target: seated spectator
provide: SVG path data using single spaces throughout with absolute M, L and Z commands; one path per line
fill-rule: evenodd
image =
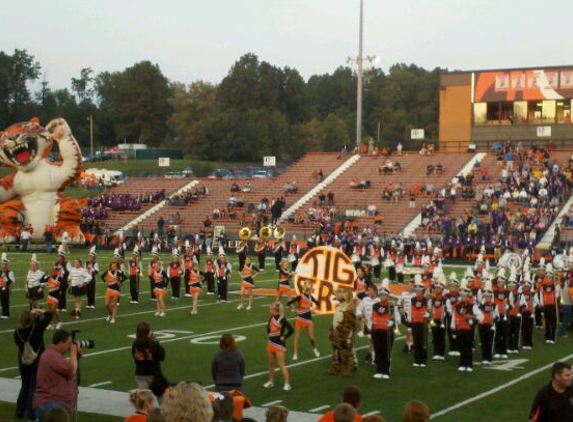
M 242 192 L 245 193 L 250 193 L 251 191 L 251 186 L 250 182 L 247 182 L 245 186 L 243 187 Z
M 206 228 L 211 226 L 212 225 L 212 221 L 210 219 L 208 215 L 205 220 L 203 222 L 203 226 Z
M 350 420 L 360 421 L 361 419 L 360 415 L 358 414 L 357 410 L 361 404 L 362 397 L 361 396 L 361 391 L 358 387 L 354 386 L 348 386 L 343 390 L 341 398 L 341 404 L 347 404 L 351 406 L 355 411 L 354 419 Z M 322 422 L 333 421 L 335 416 L 335 412 L 336 411 L 332 410 L 323 415 L 317 422 Z
M 371 183 L 369 180 L 365 179 L 364 179 L 357 185 L 358 189 L 367 189 L 371 187 Z
M 320 206 L 324 206 L 325 204 L 326 197 L 324 193 L 320 193 L 318 196 L 318 205 Z
M 233 418 L 235 410 L 234 405 L 234 400 L 230 393 L 225 391 L 220 393 L 215 394 L 212 402 L 212 406 L 214 414 L 213 421 L 220 422 L 233 422 L 236 420 Z
M 388 157 L 391 156 L 391 152 L 389 148 L 385 147 L 380 151 L 380 155 L 384 157 Z
M 291 182 L 286 182 L 283 187 L 283 190 L 285 194 L 296 193 L 298 192 L 298 188 L 295 181 Z
M 219 208 L 215 208 L 212 213 L 212 217 L 215 221 L 215 219 L 220 219 L 221 217 L 221 212 Z
M 166 391 L 161 408 L 166 421 L 189 422 L 211 422 L 213 418 L 213 409 L 208 399 L 206 391 L 199 384 L 182 381 L 174 387 Z
M 424 156 L 425 155 L 429 155 L 428 151 L 426 147 L 426 144 L 423 144 L 421 150 L 420 149 L 419 154 Z
M 402 170 L 401 164 L 397 161 L 394 164 L 394 172 L 401 172 Z
M 412 401 L 407 403 L 402 414 L 402 422 L 428 422 L 430 419 L 430 412 L 428 406 L 424 403 L 420 401 Z
M 477 149 L 477 147 L 474 141 L 470 141 L 468 147 L 467 152 L 470 153 L 475 153 Z
M 230 191 L 233 193 L 239 192 L 240 190 L 240 189 L 237 183 L 236 182 L 233 182 L 232 186 L 231 184 L 231 188 Z
M 355 409 L 349 404 L 345 403 L 339 403 L 334 410 L 334 422 L 354 422 L 356 419 L 357 413 Z
M 230 197 L 229 196 L 228 203 L 228 207 L 233 208 L 237 206 L 237 199 L 234 195 Z
M 320 183 L 324 178 L 324 174 L 322 169 L 320 169 L 317 175 L 317 179 Z
M 428 155 L 434 155 L 435 152 L 434 145 L 433 143 L 429 143 L 427 147 Z
M 331 191 L 329 191 L 327 195 L 328 200 L 327 205 L 331 206 L 334 205 L 334 198 L 335 194 Z
M 403 147 L 401 143 L 399 142 L 396 148 L 397 155 L 401 156 L 402 154 Z
M 367 206 L 367 215 L 370 217 L 374 217 L 376 214 L 377 208 L 375 204 L 373 203 L 372 203 Z
M 145 389 L 137 389 L 131 393 L 130 392 L 129 401 L 135 406 L 136 413 L 129 416 L 125 418 L 124 422 L 146 422 L 147 416 L 154 408 L 155 398 L 151 390 Z
M 66 409 L 62 408 L 53 408 L 46 413 L 43 419 L 44 422 L 70 422 L 70 416 Z M 145 419 L 137 419 L 140 421 L 145 421 Z M 127 421 L 129 418 L 124 419 Z
M 350 189 L 357 189 L 359 187 L 359 183 L 355 180 L 352 180 L 349 184 Z
M 435 166 L 433 165 L 427 165 L 426 170 L 426 175 L 429 176 L 433 174 L 434 174 L 435 170 Z
M 273 405 L 268 407 L 265 413 L 266 418 L 266 422 L 287 422 L 289 410 L 283 406 L 277 405 Z
M 436 165 L 435 172 L 437 175 L 442 175 L 443 173 L 443 165 L 440 163 L 439 163 Z

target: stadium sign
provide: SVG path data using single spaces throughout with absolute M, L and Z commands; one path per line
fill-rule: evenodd
M 276 157 L 274 156 L 265 156 L 263 159 L 263 166 L 268 167 L 272 167 L 276 166 Z
M 310 250 L 301 258 L 296 269 L 294 280 L 295 287 L 297 294 L 301 294 L 303 286 L 306 282 L 310 282 L 312 286 L 312 295 L 319 303 L 314 312 L 321 314 L 329 314 L 335 311 L 337 303 L 335 300 L 335 295 L 338 289 L 345 287 L 354 290 L 354 283 L 357 277 L 356 270 L 352 262 L 347 255 L 338 249 L 328 246 L 321 246 Z
M 169 167 L 170 165 L 170 158 L 168 157 L 159 157 L 158 160 L 158 166 L 161 167 Z
M 537 126 L 537 137 L 551 137 L 551 126 Z
M 411 132 L 411 139 L 414 140 L 418 140 L 423 139 L 425 138 L 425 134 L 424 129 L 412 129 Z

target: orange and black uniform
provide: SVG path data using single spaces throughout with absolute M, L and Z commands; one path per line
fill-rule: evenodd
M 483 316 L 483 318 L 478 325 L 478 331 L 480 339 L 482 357 L 482 361 L 493 362 L 493 345 L 495 334 L 496 308 L 495 304 L 491 299 L 487 299 L 478 305 L 477 304 L 479 310 Z
M 95 308 L 96 286 L 97 275 L 99 274 L 99 266 L 97 262 L 88 259 L 85 265 L 86 270 L 91 276 L 91 280 L 87 283 L 86 290 L 87 302 L 87 306 Z
M 372 249 L 371 255 L 371 259 L 374 260 L 374 265 L 372 265 L 373 272 L 375 277 L 379 279 L 381 274 L 381 268 L 382 254 L 383 252 L 381 248 L 375 245 Z
M 172 299 L 179 299 L 181 291 L 181 281 L 184 270 L 180 262 L 172 262 L 169 264 L 168 271 L 169 283 L 170 281 L 172 292 Z
M 455 305 L 453 318 L 454 318 L 453 324 L 455 324 L 455 331 L 459 341 L 460 361 L 460 367 L 471 368 L 473 367 L 473 352 L 472 348 L 473 344 L 473 336 L 474 332 L 472 328 L 474 324 L 474 319 L 473 306 L 468 302 L 465 303 L 460 301 L 456 306 Z
M 543 327 L 542 323 L 543 315 L 543 310 L 541 306 L 539 306 L 535 308 L 535 325 L 536 327 L 541 329 Z M 541 285 L 544 279 L 544 276 L 540 276 L 539 274 L 535 276 L 534 283 L 534 293 L 538 295 L 541 290 Z
M 298 305 L 296 310 L 297 316 L 294 324 L 298 327 L 303 327 L 312 326 L 312 309 L 313 303 L 320 307 L 320 303 L 311 295 L 303 294 L 300 295 L 293 298 L 287 302 L 286 306 L 290 306 L 297 302 L 297 306 Z
M 521 295 L 520 300 L 520 308 L 522 316 L 522 324 L 521 328 L 522 344 L 525 347 L 533 347 L 533 332 L 535 312 L 535 296 L 533 292 L 524 290 Z
M 200 272 L 195 272 L 192 268 L 189 273 L 188 282 L 187 280 L 188 293 L 192 295 L 197 293 L 201 293 L 202 292 L 201 283 L 201 276 Z
M 2 309 L 2 317 L 10 317 L 10 298 L 11 286 L 14 280 L 12 280 L 13 274 L 11 271 L 0 273 L 0 301 Z
M 395 323 L 394 318 L 394 312 L 389 301 L 375 303 L 373 306 L 372 317 L 372 343 L 374 347 L 375 353 L 376 373 L 390 376 L 391 352 L 394 339 L 394 332 L 393 327 Z
M 121 276 L 120 271 L 112 271 L 109 269 L 103 273 L 101 277 L 102 281 L 106 284 L 106 291 L 105 295 L 109 297 L 115 297 L 119 298 L 121 294 Z
M 67 261 L 63 258 L 56 262 L 55 266 L 58 271 L 58 277 L 60 277 L 61 284 L 60 285 L 60 300 L 58 306 L 58 310 L 65 310 L 67 305 L 66 301 L 68 286 L 69 269 L 69 265 Z
M 429 308 L 427 299 L 422 295 L 419 294 L 411 299 L 411 311 L 410 320 L 412 332 L 414 348 L 414 359 L 416 364 L 421 365 L 427 365 L 427 320 L 429 316 Z
M 557 321 L 557 301 L 556 286 L 553 280 L 547 277 L 542 280 L 539 294 L 540 298 L 540 302 L 543 306 L 543 311 L 545 323 L 545 341 L 555 341 Z
M 267 325 L 267 332 L 268 336 L 267 351 L 276 352 L 286 352 L 286 340 L 292 335 L 294 330 L 292 326 L 285 317 L 275 316 L 271 316 Z
M 47 281 L 47 293 L 48 291 L 47 302 L 49 304 L 55 304 L 59 303 L 60 297 L 60 281 L 59 277 L 48 277 L 46 281 Z
M 166 290 L 168 282 L 168 278 L 167 273 L 163 270 L 158 271 L 154 271 L 152 276 L 154 285 L 154 291 L 155 297 L 159 297 L 165 295 L 167 290 Z
M 241 244 L 242 248 L 237 252 L 239 263 L 239 271 L 242 271 L 243 267 L 244 267 L 247 255 L 248 250 L 248 246 L 246 242 L 242 240 Z
M 215 266 L 214 261 L 212 257 L 208 257 L 205 262 L 203 275 L 207 286 L 207 290 L 208 294 L 214 294 L 215 290 Z
M 355 281 L 354 286 L 355 293 L 357 298 L 361 300 L 366 296 L 366 292 L 367 288 L 371 283 L 366 278 L 362 279 L 358 277 Z
M 289 294 L 290 290 L 290 282 L 291 272 L 288 270 L 289 269 L 285 270 L 281 268 L 279 271 L 279 279 L 278 286 L 277 290 L 281 292 Z
M 494 301 L 497 311 L 499 317 L 495 324 L 495 338 L 494 345 L 496 354 L 507 355 L 509 327 L 508 324 L 507 311 L 509 306 L 508 299 L 509 292 L 507 290 L 503 289 L 494 288 Z
M 445 298 L 441 293 L 439 294 L 435 293 L 431 298 L 431 309 L 433 324 L 431 328 L 432 334 L 433 350 L 434 356 L 438 356 L 445 357 L 445 346 L 446 328 L 444 323 L 445 319 Z
M 132 302 L 138 302 L 139 298 L 139 283 L 141 272 L 141 270 L 138 258 L 132 258 L 129 262 L 128 266 L 128 270 L 130 286 L 130 293 Z
M 153 275 L 155 271 L 154 267 L 154 263 L 158 261 L 153 259 L 151 260 L 148 266 L 148 274 L 150 286 L 150 296 L 151 300 L 155 300 L 154 287 L 154 282 Z
M 517 287 L 513 287 L 511 290 L 508 298 L 509 302 L 509 306 L 508 315 L 509 319 L 508 336 L 508 346 L 509 350 L 518 351 L 519 349 L 520 338 L 521 332 L 522 318 L 519 307 L 519 293 Z
M 185 284 L 188 285 L 189 281 L 189 277 L 193 262 L 193 258 L 192 257 L 189 253 L 184 253 L 186 254 L 183 256 L 183 260 L 184 279 L 183 279 Z
M 447 332 L 449 348 L 450 352 L 459 352 L 459 343 L 457 338 L 451 327 L 451 323 L 453 318 L 453 311 L 460 299 L 459 291 L 450 292 L 450 291 L 445 293 L 446 302 L 450 306 L 446 310 L 446 319 L 445 317 L 446 325 L 446 332 Z
M 284 251 L 284 243 L 281 241 L 277 241 L 280 243 L 273 248 L 273 252 L 275 260 L 275 265 L 277 270 L 280 270 L 280 264 L 282 260 L 282 256 Z
M 217 260 L 216 263 L 217 278 L 218 296 L 218 300 L 226 302 L 227 300 L 228 286 L 229 276 L 231 272 L 231 268 L 230 263 L 226 262 L 224 264 L 221 260 Z

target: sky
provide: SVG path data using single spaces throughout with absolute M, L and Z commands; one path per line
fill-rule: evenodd
M 170 80 L 186 83 L 201 80 L 218 83 L 241 55 L 251 51 L 272 65 L 295 67 L 305 79 L 315 74 L 329 73 L 345 63 L 348 56 L 357 57 L 358 46 L 359 0 L 77 0 L 4 0 L 0 28 L 0 50 L 10 53 L 16 48 L 25 49 L 39 61 L 52 88 L 69 87 L 71 78 L 78 76 L 82 68 L 91 67 L 97 73 L 104 71 L 120 71 L 139 61 L 148 60 L 158 65 Z M 554 0 L 547 2 L 536 0 L 364 0 L 364 55 L 376 55 L 383 70 L 398 62 L 417 64 L 426 68 L 475 69 L 561 65 L 573 65 L 573 36 L 571 29 L 572 0 Z

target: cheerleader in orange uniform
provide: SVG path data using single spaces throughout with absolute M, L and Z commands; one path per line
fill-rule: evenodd
M 107 313 L 106 321 L 114 325 L 117 312 L 118 299 L 121 294 L 120 292 L 121 274 L 118 268 L 117 261 L 113 260 L 110 264 L 108 270 L 101 276 L 102 280 L 106 284 L 105 301 L 105 306 Z
M 287 302 L 287 305 L 297 312 L 297 317 L 295 321 L 294 344 L 294 352 L 293 359 L 295 362 L 298 358 L 298 350 L 301 328 L 306 328 L 307 333 L 316 358 L 320 356 L 320 352 L 316 348 L 314 334 L 314 330 L 312 318 L 312 310 L 313 304 L 319 306 L 319 302 L 311 295 L 312 289 L 312 284 L 309 282 L 305 282 L 302 289 L 302 294 L 294 298 Z M 292 307 L 295 303 L 299 304 L 296 310 Z
M 287 391 L 291 390 L 288 371 L 285 364 L 286 340 L 293 334 L 293 328 L 284 315 L 284 307 L 280 302 L 276 302 L 271 305 L 270 310 L 271 316 L 267 325 L 268 340 L 267 347 L 267 351 L 269 367 L 269 381 L 264 384 L 265 389 L 274 387 L 274 383 L 275 361 L 280 368 L 284 381 L 284 385 L 283 389 Z
M 196 261 L 192 261 L 192 263 L 188 273 L 188 283 L 187 281 L 188 291 L 189 294 L 192 298 L 192 310 L 190 311 L 190 315 L 197 315 L 197 311 L 198 301 L 199 297 L 202 292 L 201 283 L 201 274 L 199 270 L 199 263 Z
M 58 311 L 58 307 L 60 295 L 60 279 L 58 275 L 59 271 L 56 267 L 53 267 L 51 271 L 51 276 L 47 278 L 46 284 L 47 286 L 47 297 L 46 301 L 48 309 L 52 313 L 56 322 L 55 329 L 60 329 L 62 325 L 61 317 Z M 54 325 L 51 323 L 46 329 L 54 329 Z
M 246 292 L 249 298 L 248 303 L 246 310 L 251 310 L 253 301 L 254 278 L 260 273 L 258 268 L 252 264 L 250 257 L 246 256 L 244 264 L 241 273 L 242 280 L 241 285 L 240 299 L 240 303 L 236 309 L 244 309 L 244 296 Z
M 290 280 L 292 277 L 292 272 L 289 270 L 287 261 L 281 261 L 280 265 L 279 274 L 278 291 L 276 299 L 276 302 L 280 302 L 282 295 L 285 294 L 288 296 L 290 295 Z
M 155 316 L 165 317 L 165 296 L 167 292 L 166 288 L 168 279 L 166 272 L 162 268 L 160 261 L 154 263 L 153 274 L 152 274 L 154 285 L 153 289 L 156 300 L 156 309 Z

